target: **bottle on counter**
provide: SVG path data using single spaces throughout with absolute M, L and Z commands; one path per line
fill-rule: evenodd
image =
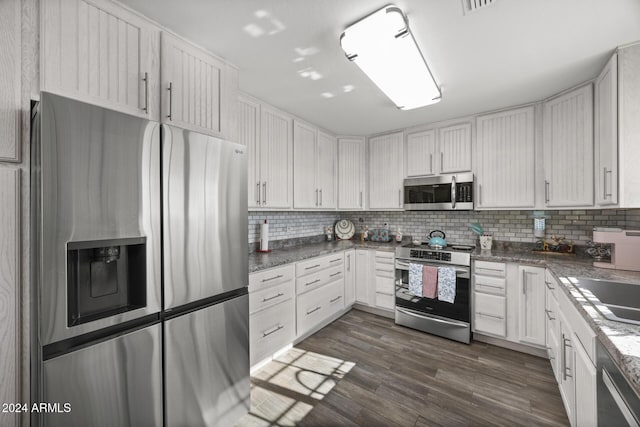
M 331 226 L 327 226 L 326 229 L 326 240 L 328 241 L 332 241 L 333 239 L 333 227 Z
M 396 242 L 401 242 L 403 237 L 402 230 L 401 232 L 400 226 L 397 230 L 395 238 Z
M 364 232 L 363 235 L 363 240 L 368 240 L 368 235 L 369 233 L 368 226 L 365 226 Z

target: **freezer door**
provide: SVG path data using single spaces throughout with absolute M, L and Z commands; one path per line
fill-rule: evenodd
M 43 401 L 52 404 L 59 404 L 59 413 L 41 413 L 44 426 L 78 427 L 90 426 L 94 427 L 133 426 L 161 426 L 163 418 L 162 403 L 161 325 L 157 324 L 45 361 L 43 365 Z
M 248 222 L 247 199 L 247 155 L 245 146 L 163 124 L 162 128 L 163 146 L 163 174 L 164 256 L 165 310 L 248 286 Z
M 249 351 L 248 320 L 248 295 L 244 295 L 165 321 L 166 422 L 166 426 L 209 426 L 233 426 L 238 419 L 248 412 L 250 404 Z
M 41 133 L 33 136 L 32 190 L 36 201 L 32 205 L 35 218 L 33 260 L 38 264 L 34 278 L 39 290 L 39 317 L 40 341 L 44 345 L 95 331 L 158 312 L 160 307 L 161 244 L 160 203 L 160 127 L 157 123 L 43 92 L 37 114 Z M 141 295 L 140 304 L 122 304 L 113 314 L 98 320 L 75 322 L 72 306 L 76 293 L 87 295 L 85 302 L 97 301 L 108 294 L 125 293 L 122 281 L 111 280 L 112 288 L 88 286 L 89 280 L 75 282 L 70 279 L 73 250 L 89 246 L 98 247 L 122 245 L 117 241 L 133 239 L 144 241 L 144 253 L 136 259 L 144 259 L 139 280 L 130 279 L 126 288 Z M 88 276 L 104 276 L 95 263 L 87 264 Z M 84 288 L 78 291 L 76 285 Z

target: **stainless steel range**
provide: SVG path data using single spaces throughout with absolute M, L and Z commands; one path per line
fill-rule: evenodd
M 420 245 L 407 244 L 397 248 L 395 265 L 396 275 L 396 296 L 395 323 L 425 332 L 469 344 L 471 338 L 470 315 L 470 269 L 471 253 L 475 247 L 463 245 L 448 245 L 442 249 L 432 249 L 425 243 Z M 455 271 L 455 297 L 452 302 L 446 302 L 437 298 L 429 298 L 412 293 L 409 288 L 410 264 L 418 266 L 449 267 Z M 439 269 L 439 273 L 446 272 Z

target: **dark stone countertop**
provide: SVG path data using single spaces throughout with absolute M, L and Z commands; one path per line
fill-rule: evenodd
M 296 262 L 310 258 L 350 249 L 365 248 L 393 252 L 401 244 L 394 241 L 388 242 L 376 242 L 353 240 L 337 240 L 335 241 L 309 244 L 279 249 L 275 249 L 271 252 L 267 253 L 254 252 L 249 254 L 249 274 L 258 271 Z

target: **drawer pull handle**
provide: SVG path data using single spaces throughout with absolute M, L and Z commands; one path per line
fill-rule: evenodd
M 546 281 L 545 282 L 545 283 L 548 289 L 550 290 L 554 290 L 555 288 L 556 287 L 552 287 L 550 282 Z
M 307 315 L 309 315 L 321 309 L 321 306 L 318 306 L 312 310 L 306 312 Z
M 334 277 L 343 273 L 340 271 L 335 273 L 334 273 L 330 275 L 330 277 Z
M 331 260 L 330 263 L 337 262 L 342 260 L 342 258 L 338 258 L 338 259 Z
M 313 269 L 321 266 L 318 264 L 315 265 L 307 267 L 305 267 L 305 270 L 308 270 Z
M 260 282 L 266 282 L 280 278 L 284 277 L 282 276 L 284 275 L 278 275 L 270 278 L 264 279 Z
M 341 299 L 342 297 L 343 296 L 338 296 L 335 298 L 330 300 L 330 303 L 333 303 Z
M 305 286 L 309 286 L 313 284 L 317 283 L 321 281 L 320 279 L 317 279 L 311 282 L 306 283 Z
M 477 283 L 478 286 L 481 286 L 493 288 L 504 290 L 504 288 L 503 286 L 493 285 L 481 283 Z
M 280 297 L 284 295 L 283 293 L 278 293 L 277 295 L 267 298 L 263 298 L 263 302 L 267 302 L 275 299 Z
M 263 333 L 263 338 L 268 336 L 279 331 L 280 330 L 284 328 L 284 326 L 280 325 L 279 324 L 276 328 L 269 332 Z
M 550 310 L 545 310 L 547 317 L 550 321 L 552 321 L 556 319 L 556 318 L 551 316 L 552 311 Z
M 485 313 L 481 312 L 477 312 L 477 314 L 481 316 L 493 318 L 501 320 L 504 320 L 504 317 L 490 314 Z

